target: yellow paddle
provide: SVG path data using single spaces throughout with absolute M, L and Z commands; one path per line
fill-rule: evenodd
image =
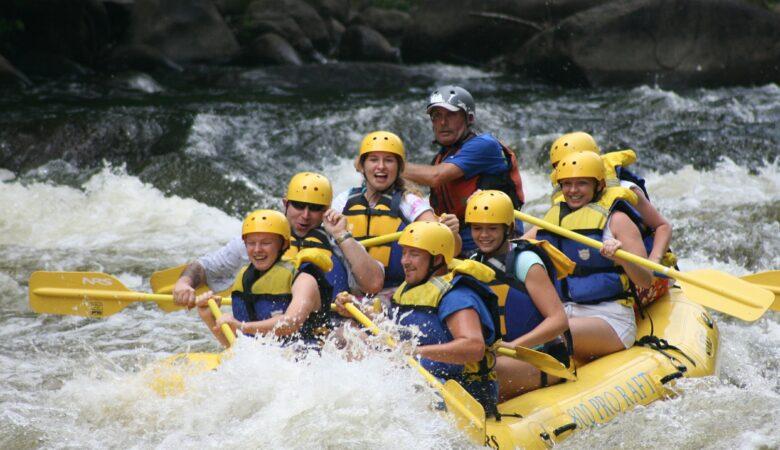
M 704 306 L 747 321 L 753 321 L 758 319 L 774 301 L 774 295 L 767 290 L 728 274 L 711 269 L 702 269 L 683 273 L 674 269 L 661 265 L 619 249 L 614 256 L 618 258 L 644 267 L 673 278 L 680 282 L 682 288 L 688 298 Z M 564 237 L 597 249 L 602 247 L 603 243 L 515 210 L 515 217 Z
M 770 307 L 772 309 L 776 311 L 780 311 L 780 270 L 775 270 L 773 271 L 769 271 L 746 275 L 740 277 L 741 279 L 768 290 L 774 294 L 774 301 Z
M 485 445 L 485 414 L 483 406 L 467 392 L 460 384 L 453 380 L 449 380 L 443 384 L 429 372 L 413 357 L 408 357 L 407 361 L 409 365 L 418 370 L 430 385 L 437 389 L 442 396 L 449 411 L 453 413 L 459 428 L 463 430 L 473 442 L 479 445 Z M 346 303 L 345 308 L 365 327 L 373 334 L 378 336 L 381 332 L 376 325 L 352 303 Z M 386 344 L 392 348 L 397 345 L 391 336 L 385 335 Z
M 150 283 L 154 292 L 160 294 L 168 294 L 172 293 L 175 284 L 181 276 L 182 273 L 188 264 L 183 264 L 178 266 L 154 272 L 151 277 Z M 400 236 L 401 232 L 397 232 L 359 241 L 365 248 L 386 244 L 398 240 Z M 204 285 L 196 289 L 196 296 L 208 290 L 208 287 Z M 224 291 L 216 295 L 224 297 L 229 296 L 228 292 Z M 177 309 L 178 307 L 170 309 L 172 310 Z
M 32 273 L 29 283 L 29 296 L 31 308 L 38 313 L 69 315 L 100 318 L 115 314 L 134 302 L 155 302 L 163 310 L 170 311 L 182 308 L 173 303 L 173 296 L 169 294 L 149 294 L 130 290 L 114 277 L 105 273 L 91 272 L 49 272 L 40 271 Z M 222 305 L 230 305 L 232 299 L 223 297 Z
M 529 363 L 541 371 L 557 377 L 569 380 L 576 381 L 578 377 L 573 372 L 562 363 L 550 355 L 545 353 L 534 350 L 526 347 L 519 346 L 514 349 L 510 349 L 505 347 L 497 347 L 497 354 L 511 357 Z

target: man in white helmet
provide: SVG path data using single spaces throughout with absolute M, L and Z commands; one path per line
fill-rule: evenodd
M 446 85 L 438 88 L 430 95 L 427 111 L 431 119 L 435 141 L 440 147 L 431 165 L 407 163 L 404 170 L 404 178 L 431 188 L 430 202 L 436 214 L 450 213 L 456 215 L 462 225 L 460 234 L 463 242 L 462 254 L 466 255 L 476 248 L 469 230 L 464 221 L 466 201 L 477 190 L 495 189 L 504 192 L 511 197 L 516 210 L 522 206 L 524 198 L 517 161 L 513 152 L 490 134 L 478 134 L 472 129 L 475 122 L 475 103 L 470 93 L 460 86 Z M 522 223 L 517 223 L 517 230 L 522 234 Z

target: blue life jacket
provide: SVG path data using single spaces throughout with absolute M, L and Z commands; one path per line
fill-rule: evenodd
M 471 258 L 482 262 L 494 270 L 496 274 L 495 280 L 488 284 L 497 297 L 500 320 L 500 331 L 505 341 L 511 341 L 533 330 L 543 321 L 544 317 L 533 302 L 523 282 L 517 279 L 515 275 L 515 267 L 518 255 L 525 251 L 532 251 L 541 258 L 553 286 L 556 284 L 556 274 L 554 265 L 545 251 L 529 242 L 521 239 L 515 243 L 506 255 L 486 259 L 484 254 L 477 252 Z
M 321 301 L 320 311 L 312 312 L 299 330 L 300 336 L 306 341 L 313 341 L 324 332 L 330 312 L 330 306 L 331 286 L 327 283 L 322 269 L 311 263 L 303 263 L 297 270 L 292 261 L 280 260 L 267 270 L 263 272 L 258 271 L 251 263 L 239 272 L 232 288 L 232 309 L 234 317 L 238 320 L 246 322 L 262 321 L 286 312 L 292 298 L 291 288 L 295 280 L 300 273 L 307 273 L 313 276 L 317 282 L 319 289 Z
M 576 264 L 575 272 L 557 283 L 560 297 L 564 301 L 588 304 L 598 303 L 606 301 L 624 301 L 629 304 L 633 301 L 632 289 L 629 280 L 622 267 L 611 260 L 602 256 L 599 251 L 578 242 L 561 237 L 541 228 L 536 238 L 547 240 L 560 250 Z M 636 200 L 636 194 L 624 187 L 609 187 L 602 192 L 597 200 L 574 211 L 569 208 L 565 202 L 556 203 L 545 215 L 544 220 L 603 243 L 603 233 L 612 212 L 619 210 L 627 214 L 641 231 L 644 227 L 640 215 L 632 206 L 631 200 Z
M 483 327 L 483 334 L 486 344 L 486 354 L 480 362 L 462 365 L 434 361 L 423 358 L 420 363 L 438 378 L 453 379 L 461 382 L 495 380 L 494 363 L 495 357 L 488 347 L 498 339 L 494 319 L 497 314 L 496 297 L 487 285 L 468 275 L 450 273 L 442 276 L 432 277 L 426 282 L 409 288 L 404 282 L 394 294 L 392 301 L 397 310 L 397 317 L 401 325 L 418 327 L 422 334 L 419 339 L 420 345 L 429 345 L 450 342 L 453 338 L 445 323 L 439 320 L 438 307 L 442 299 L 456 286 L 466 286 L 477 294 L 483 301 L 486 307 L 488 318 L 478 311 Z

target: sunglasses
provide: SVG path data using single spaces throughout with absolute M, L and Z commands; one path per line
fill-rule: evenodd
M 296 201 L 288 201 L 289 205 L 290 205 L 297 210 L 301 211 L 308 208 L 310 212 L 321 212 L 325 210 L 327 206 L 323 205 L 309 203 Z

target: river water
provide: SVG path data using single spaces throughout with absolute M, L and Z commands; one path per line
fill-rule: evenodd
M 149 367 L 164 357 L 186 351 L 218 351 L 217 344 L 193 312 L 164 313 L 152 304 L 136 303 L 106 319 L 34 314 L 28 304 L 28 279 L 34 270 L 100 271 L 116 275 L 129 289 L 149 291 L 149 275 L 215 248 L 239 233 L 241 216 L 255 207 L 277 207 L 288 178 L 299 170 L 318 170 L 330 176 L 338 192 L 360 181 L 351 164 L 362 134 L 383 128 L 401 134 L 411 160 L 422 162 L 432 158 L 431 135 L 424 111 L 426 92 L 442 81 L 464 84 L 475 94 L 479 126 L 507 142 L 520 156 L 529 212 L 540 217 L 547 203 L 546 148 L 561 133 L 577 129 L 591 130 L 604 149 L 633 148 L 640 154 L 638 167 L 648 180 L 652 200 L 674 225 L 673 247 L 681 256 L 681 269 L 712 268 L 736 275 L 780 268 L 780 86 L 667 91 L 651 86 L 621 89 L 574 90 L 550 87 L 475 69 L 435 64 L 407 67 L 356 64 L 297 69 L 193 69 L 175 76 L 131 73 L 113 77 L 42 83 L 30 91 L 6 92 L 0 100 L 0 323 L 0 448 L 337 448 L 467 448 L 471 445 L 429 407 L 434 394 L 419 387 L 418 376 L 390 352 L 347 363 L 331 349 L 296 364 L 284 350 L 240 338 L 233 358 L 213 373 L 192 377 L 190 390 L 180 396 L 160 398 L 148 387 Z M 717 313 L 722 345 L 718 376 L 678 382 L 683 396 L 629 412 L 606 426 L 579 433 L 563 445 L 567 448 L 777 448 L 780 443 L 780 314 L 772 312 L 750 324 Z

